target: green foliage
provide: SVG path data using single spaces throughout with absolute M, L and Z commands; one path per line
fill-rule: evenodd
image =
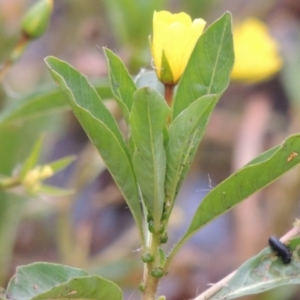
M 163 97 L 156 91 L 150 88 L 141 88 L 135 93 L 133 106 L 130 118 L 130 129 L 135 147 L 133 158 L 134 168 L 144 201 L 147 208 L 154 221 L 154 230 L 159 231 L 160 221 L 162 214 L 164 202 L 164 183 L 166 164 L 166 153 L 164 147 L 163 129 L 170 110 Z
M 34 168 L 34 167 L 37 163 L 40 156 L 42 145 L 42 143 L 43 139 L 41 138 L 39 139 L 38 139 L 31 151 L 31 152 L 25 161 L 21 169 L 20 174 L 20 179 L 22 180 L 30 170 Z
M 53 87 L 52 89 L 41 90 L 27 96 L 14 102 L 10 105 L 4 108 L 0 115 L 0 129 L 5 127 L 14 125 L 19 123 L 25 121 L 53 114 L 61 113 L 69 109 L 69 108 L 62 94 L 57 91 L 53 91 Z
M 125 119 L 128 123 L 129 114 L 131 110 L 133 103 L 133 95 L 136 90 L 136 87 L 132 79 L 123 63 L 118 56 L 108 49 L 103 49 L 106 56 L 108 66 L 110 82 L 111 86 L 112 92 L 122 112 Z
M 233 299 L 246 295 L 259 293 L 286 284 L 300 284 L 300 275 L 299 271 L 300 265 L 300 238 L 295 239 L 290 241 L 289 246 L 293 254 L 293 258 L 291 263 L 287 265 L 283 264 L 280 258 L 275 255 L 269 247 L 265 249 L 258 254 L 247 261 L 238 269 L 231 280 L 215 295 L 211 298 L 212 300 Z
M 53 57 L 47 57 L 46 62 L 54 79 L 67 97 L 67 99 L 75 114 L 85 130 L 90 139 L 98 150 L 106 164 L 108 169 L 118 185 L 124 196 L 133 215 L 140 233 L 141 240 L 144 241 L 144 235 L 142 229 L 142 218 L 140 204 L 140 198 L 132 163 L 129 151 L 123 138 L 116 122 L 108 110 L 95 90 L 83 75 L 66 63 L 59 60 Z
M 48 165 L 50 166 L 52 170 L 56 173 L 62 170 L 71 164 L 76 158 L 76 156 L 72 155 L 71 156 L 67 156 L 57 160 L 51 162 L 46 165 Z
M 172 123 L 169 129 L 169 137 L 166 149 L 167 153 L 167 159 L 168 161 L 166 175 L 166 197 L 170 213 L 182 182 L 186 175 L 189 169 L 198 146 L 202 138 L 210 116 L 219 98 L 217 95 L 208 95 L 202 97 L 194 102 L 180 114 L 178 116 Z
M 190 236 L 206 224 L 230 209 L 237 204 L 248 197 L 252 194 L 266 186 L 300 163 L 300 155 L 293 156 L 293 154 L 300 146 L 300 135 L 296 134 L 289 137 L 280 145 L 262 154 L 258 157 L 222 182 L 209 193 L 208 193 L 199 206 L 189 228 L 186 233 L 186 236 Z
M 0 113 L 0 138 L 1 142 L 0 155 L 2 158 L 0 166 L 0 181 L 11 180 L 20 186 L 22 180 L 27 173 L 37 165 L 41 152 L 46 153 L 45 148 L 41 143 L 47 141 L 46 136 L 42 139 L 42 133 L 46 131 L 49 135 L 56 126 L 61 124 L 59 120 L 60 118 L 58 114 L 70 109 L 69 108 L 62 94 L 57 91 L 53 91 L 53 87 L 46 89 L 41 89 L 29 95 L 16 100 L 9 100 Z M 24 209 L 29 196 L 19 192 L 19 194 L 7 190 L 0 193 L 0 208 L 1 214 L 0 237 L 0 267 L 0 283 L 4 284 L 7 279 L 7 274 L 10 267 L 17 230 L 20 221 L 24 214 Z M 57 172 L 69 165 L 74 159 L 74 157 L 67 157 L 51 163 L 50 164 L 54 172 Z M 49 186 L 41 185 L 39 192 L 58 195 L 64 195 L 70 191 Z
M 0 283 L 3 284 L 5 283 L 7 274 L 7 270 L 9 269 L 13 253 L 13 249 L 15 241 L 15 238 L 19 223 L 23 213 L 24 208 L 26 203 L 27 197 L 23 195 L 1 191 L 0 194 Z
M 65 95 L 74 113 L 92 142 L 98 150 L 111 174 L 119 187 L 132 213 L 140 234 L 142 249 L 142 259 L 147 264 L 149 280 L 143 286 L 143 291 L 147 292 L 149 283 L 157 282 L 159 278 L 165 275 L 172 260 L 184 242 L 205 225 L 254 193 L 269 184 L 300 163 L 300 157 L 297 152 L 300 146 L 300 135 L 291 136 L 282 144 L 260 155 L 208 193 L 198 208 L 187 231 L 167 257 L 160 246 L 167 241 L 167 224 L 178 192 L 191 164 L 203 136 L 210 117 L 220 97 L 228 86 L 230 74 L 234 61 L 233 45 L 231 29 L 231 14 L 225 13 L 222 17 L 209 27 L 199 39 L 177 88 L 173 104 L 170 110 L 163 97 L 161 88 L 153 78 L 153 72 L 140 74 L 135 84 L 121 59 L 110 50 L 104 49 L 107 61 L 112 94 L 115 98 L 128 126 L 126 134 L 122 134 L 116 121 L 106 107 L 101 96 L 82 74 L 68 64 L 53 57 L 49 57 L 45 60 L 53 78 Z M 296 244 L 291 244 L 295 258 L 290 266 L 281 266 L 279 259 L 273 263 L 274 256 L 269 249 L 265 250 L 250 263 L 242 266 L 240 275 L 229 288 L 224 289 L 226 299 L 261 291 L 259 287 L 262 276 L 248 277 L 249 272 L 262 272 L 267 265 L 275 268 L 276 264 L 288 271 L 299 269 L 296 253 Z M 286 280 L 282 280 L 280 284 L 294 283 L 291 277 Z M 73 280 L 68 283 L 69 292 L 73 291 Z M 275 286 L 275 281 L 270 285 L 265 284 L 264 289 Z M 87 282 L 95 280 L 82 275 Z M 58 294 L 56 289 L 54 294 L 46 294 L 52 297 Z M 250 288 L 244 283 L 249 281 Z M 244 275 L 245 281 L 240 280 Z
M 166 197 L 170 207 L 169 212 L 170 213 L 182 182 L 186 175 L 193 160 L 199 144 L 202 138 L 212 112 L 220 97 L 229 84 L 229 77 L 234 61 L 233 46 L 231 28 L 231 15 L 227 12 L 221 18 L 211 25 L 203 35 L 199 39 L 192 54 L 178 86 L 173 105 L 173 121 L 169 129 L 169 139 L 167 147 L 167 156 L 168 160 L 166 178 Z
M 231 13 L 225 13 L 222 17 L 210 26 L 200 37 L 196 44 L 186 68 L 178 85 L 177 92 L 175 96 L 173 107 L 173 120 L 194 101 L 205 95 L 214 94 L 220 96 L 228 86 L 229 82 L 229 78 L 234 62 L 233 42 L 231 28 Z
M 104 279 L 98 276 L 90 276 L 84 271 L 80 269 L 55 264 L 45 263 L 35 263 L 27 266 L 18 267 L 16 275 L 9 282 L 6 294 L 7 298 L 27 300 L 68 299 L 104 300 L 110 299 L 121 300 L 123 299 L 121 290 L 115 284 Z
M 71 109 L 64 96 L 60 91 L 52 87 L 41 89 L 18 100 L 4 107 L 0 114 L 0 130 L 6 127 L 11 126 L 16 126 L 22 122 L 36 119 L 44 117 L 51 115 L 55 115 L 63 113 Z M 113 97 L 107 80 L 102 80 L 95 83 L 95 88 L 98 94 L 99 92 L 104 100 Z

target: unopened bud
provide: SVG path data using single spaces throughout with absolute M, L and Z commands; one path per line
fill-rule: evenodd
M 30 39 L 34 39 L 38 38 L 43 35 L 47 28 L 49 23 L 53 8 L 53 0 L 40 0 L 34 4 L 26 13 L 23 19 L 22 24 L 22 30 L 25 35 Z
M 152 270 L 151 273 L 152 277 L 157 278 L 162 278 L 160 277 L 164 276 L 164 271 L 160 268 L 156 268 Z

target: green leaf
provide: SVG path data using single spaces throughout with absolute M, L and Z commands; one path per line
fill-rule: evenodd
M 230 209 L 237 204 L 251 195 L 269 184 L 300 163 L 300 135 L 296 134 L 289 137 L 280 145 L 262 154 L 253 160 L 241 169 L 229 177 L 208 193 L 199 206 L 184 237 L 186 239 L 197 231 L 206 224 Z
M 10 125 L 19 125 L 21 122 L 53 114 L 58 114 L 69 110 L 70 108 L 66 101 L 64 95 L 55 87 L 50 88 L 44 88 L 38 91 L 23 98 L 19 99 L 3 109 L 3 110 L 0 114 L 0 128 Z M 110 89 L 106 80 L 102 80 L 95 83 L 95 87 L 97 91 L 101 96 L 103 100 L 104 99 L 112 98 L 112 95 Z
M 299 252 L 300 238 L 296 238 L 289 243 L 289 247 L 293 253 L 293 258 L 291 263 L 287 265 L 282 263 L 281 258 L 275 255 L 269 247 L 263 250 L 261 253 L 245 262 L 237 271 L 231 280 L 215 295 L 209 299 L 216 300 L 228 300 L 247 295 L 260 293 L 264 291 L 272 289 L 282 285 L 293 284 L 300 284 L 300 265 Z
M 145 87 L 138 90 L 134 95 L 134 101 L 130 117 L 130 129 L 135 147 L 133 159 L 134 167 L 139 185 L 147 208 L 154 220 L 154 226 L 158 230 L 162 213 L 164 201 L 164 184 L 166 165 L 166 153 L 164 147 L 164 140 L 163 131 L 169 112 L 169 108 L 164 99 L 158 92 L 150 88 Z
M 56 173 L 69 166 L 76 158 L 76 156 L 72 155 L 61 158 L 55 161 L 53 161 L 45 165 L 49 165 L 55 173 Z
M 25 161 L 20 172 L 20 177 L 22 180 L 26 176 L 27 172 L 34 168 L 37 163 L 40 156 L 42 146 L 43 138 L 44 137 L 42 137 L 38 139 L 32 149 L 28 157 Z
M 25 204 L 27 199 L 26 196 L 8 192 L 0 192 L 0 284 L 2 285 L 6 284 L 7 277 L 9 273 L 11 265 L 11 261 L 13 256 L 13 248 L 15 244 L 15 240 L 18 228 L 19 223 L 21 219 L 24 209 Z
M 18 267 L 16 275 L 10 280 L 7 290 L 7 295 L 10 299 L 27 300 L 69 299 L 102 300 L 114 299 L 117 300 L 123 300 L 122 293 L 119 287 L 113 283 L 98 276 L 90 276 L 83 270 L 56 264 L 44 263 L 35 263 L 27 266 Z
M 193 51 L 186 68 L 178 85 L 177 92 L 174 99 L 173 110 L 173 118 L 174 118 L 190 105 L 194 101 L 202 96 L 209 94 L 220 94 L 225 90 L 229 83 L 229 78 L 234 62 L 234 56 L 232 35 L 231 28 L 231 14 L 227 12 L 218 20 L 209 27 L 200 37 Z
M 95 90 L 84 76 L 68 64 L 53 57 L 49 57 L 45 59 L 52 76 L 62 90 L 65 94 L 69 103 L 78 119 L 92 142 L 96 147 L 101 155 L 115 181 L 119 187 L 133 215 L 139 231 L 142 243 L 144 239 L 142 223 L 142 215 L 138 190 L 135 176 L 130 155 L 127 147 L 116 122 L 103 103 L 101 99 Z
M 194 102 L 187 108 L 177 116 L 175 120 L 171 124 L 169 131 L 169 138 L 166 150 L 167 152 L 166 188 L 166 199 L 170 212 L 182 182 L 186 175 L 192 162 L 197 149 L 205 130 L 210 116 L 219 98 L 217 95 L 208 95 L 202 97 Z
M 123 63 L 118 56 L 108 49 L 104 48 L 105 53 L 107 61 L 112 91 L 117 101 L 125 119 L 128 123 L 129 114 L 133 103 L 133 95 L 136 90 L 136 87 L 134 82 Z

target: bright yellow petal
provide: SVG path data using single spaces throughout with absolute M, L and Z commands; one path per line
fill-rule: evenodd
M 192 51 L 199 37 L 202 33 L 206 22 L 201 19 L 196 19 L 192 22 L 190 16 L 184 13 L 172 14 L 168 11 L 154 12 L 153 25 L 152 53 L 157 74 L 160 79 L 160 72 L 164 66 L 161 65 L 162 50 L 164 51 L 174 78 L 174 84 L 178 81 L 182 74 L 185 68 Z
M 182 13 L 173 14 L 168 11 L 162 11 L 156 12 L 155 10 L 154 15 L 153 22 L 156 23 L 154 22 L 160 21 L 170 25 L 171 24 L 175 22 L 177 22 L 187 25 L 185 26 L 189 26 L 192 22 L 192 21 L 189 15 L 185 13 L 181 12 Z

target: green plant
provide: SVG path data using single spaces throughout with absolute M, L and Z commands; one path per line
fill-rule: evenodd
M 68 103 L 90 139 L 97 149 L 127 202 L 138 229 L 141 248 L 141 258 L 144 264 L 145 272 L 140 287 L 144 300 L 164 299 L 164 296 L 157 297 L 157 288 L 161 277 L 166 276 L 170 265 L 178 252 L 188 239 L 207 224 L 229 210 L 252 194 L 266 186 L 300 163 L 299 149 L 300 145 L 300 135 L 296 134 L 289 137 L 281 144 L 260 155 L 221 183 L 207 194 L 195 213 L 186 232 L 172 249 L 165 249 L 164 245 L 167 240 L 169 219 L 178 193 L 201 141 L 210 117 L 218 101 L 228 86 L 230 75 L 234 62 L 234 56 L 230 13 L 226 13 L 208 28 L 197 41 L 195 46 L 176 88 L 177 81 L 172 82 L 172 69 L 166 53 L 162 55 L 162 64 L 166 70 L 168 81 L 164 82 L 165 77 L 160 78 L 164 84 L 167 92 L 164 96 L 156 89 L 157 78 L 155 72 L 151 72 L 153 86 L 140 85 L 142 74 L 137 82 L 133 80 L 120 58 L 109 49 L 103 49 L 107 61 L 111 91 L 122 113 L 128 128 L 128 134 L 123 136 L 115 120 L 96 90 L 82 74 L 67 63 L 54 57 L 47 57 L 45 61 L 53 78 L 66 97 Z M 91 276 L 83 270 L 55 264 L 37 263 L 28 266 L 18 267 L 16 276 L 11 279 L 5 296 L 15 299 L 93 299 L 102 300 L 107 299 L 122 300 L 121 289 L 113 283 L 98 276 Z M 293 238 L 289 245 L 293 255 L 292 262 L 286 266 L 267 248 L 240 267 L 237 271 L 194 299 L 233 299 L 241 296 L 260 292 L 284 284 L 299 283 L 299 272 L 300 262 L 298 252 L 300 238 Z M 289 237 L 298 235 L 298 223 Z

